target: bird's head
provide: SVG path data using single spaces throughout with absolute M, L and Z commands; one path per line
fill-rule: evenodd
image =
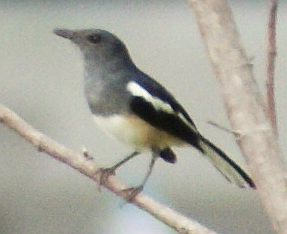
M 54 32 L 55 34 L 64 38 L 68 39 L 78 46 L 86 58 L 87 57 L 94 57 L 99 59 L 103 59 L 110 58 L 114 56 L 119 57 L 128 55 L 128 52 L 124 44 L 118 37 L 111 33 L 107 31 L 99 29 L 72 30 L 64 29 L 55 29 Z

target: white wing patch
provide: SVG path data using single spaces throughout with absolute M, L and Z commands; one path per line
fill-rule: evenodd
M 163 110 L 169 113 L 173 113 L 176 115 L 183 121 L 192 129 L 195 131 L 197 131 L 195 127 L 187 120 L 181 112 L 175 112 L 171 106 L 171 105 L 163 101 L 158 98 L 151 95 L 148 91 L 143 88 L 138 84 L 135 82 L 132 81 L 128 83 L 127 88 L 127 89 L 132 95 L 137 96 L 144 98 L 147 102 L 151 103 L 157 110 Z
M 127 89 L 132 95 L 144 98 L 147 102 L 151 103 L 157 110 L 163 110 L 170 113 L 174 113 L 174 111 L 170 105 L 168 103 L 164 102 L 158 98 L 153 96 L 146 90 L 136 83 L 134 82 L 129 82 L 127 86 Z
M 179 113 L 178 116 L 192 129 L 196 132 L 197 132 L 197 131 L 194 125 L 191 124 L 185 117 L 182 113 Z

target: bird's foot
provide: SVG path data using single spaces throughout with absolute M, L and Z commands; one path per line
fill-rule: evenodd
M 143 185 L 140 185 L 140 186 L 128 188 L 121 191 L 125 194 L 125 198 L 128 202 L 132 202 L 137 195 L 141 192 L 143 191 Z
M 109 168 L 101 168 L 96 171 L 95 176 L 99 175 L 99 190 L 101 186 L 106 183 L 109 177 L 115 175 L 115 168 L 111 167 Z

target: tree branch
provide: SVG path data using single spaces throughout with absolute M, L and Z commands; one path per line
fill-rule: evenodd
M 236 137 L 240 137 L 241 134 L 238 132 L 236 132 L 225 127 L 220 125 L 213 121 L 208 121 L 207 123 L 221 130 L 234 135 Z
M 277 15 L 278 1 L 276 0 L 271 0 L 270 2 L 270 6 L 269 19 L 267 32 L 268 36 L 267 49 L 267 78 L 266 82 L 267 96 L 267 106 L 266 110 L 267 112 L 273 128 L 274 134 L 278 137 L 277 119 L 276 116 L 276 107 L 274 89 L 274 83 L 275 65 L 275 61 L 277 53 L 276 48 L 276 27 Z
M 18 133 L 22 137 L 36 147 L 39 151 L 47 153 L 55 159 L 64 163 L 75 169 L 84 175 L 90 178 L 99 184 L 99 176 L 95 173 L 99 168 L 93 160 L 89 160 L 83 155 L 76 153 L 60 144 L 36 130 L 17 115 L 6 107 L 0 104 L 0 122 Z M 180 233 L 191 234 L 217 234 L 213 231 L 208 229 L 197 222 L 189 219 L 180 214 L 168 207 L 161 204 L 142 194 L 138 194 L 132 202 L 136 206 L 152 215 L 159 220 Z M 126 198 L 122 190 L 128 187 L 113 176 L 112 176 L 101 186 L 103 186 L 118 196 L 124 199 Z
M 256 84 L 252 70 L 252 66 L 241 44 L 231 10 L 226 0 L 189 0 L 196 17 L 197 22 L 209 55 L 211 63 L 221 87 L 226 108 L 232 129 L 241 134 L 237 142 L 250 167 L 262 202 L 272 222 L 274 228 L 278 233 L 287 234 L 287 190 L 286 181 L 284 176 L 285 170 L 283 159 L 269 120 L 265 113 L 263 99 Z

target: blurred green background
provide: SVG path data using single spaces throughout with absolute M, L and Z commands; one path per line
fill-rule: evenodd
M 56 26 L 74 29 L 87 28 L 100 28 L 113 32 L 126 42 L 132 57 L 139 67 L 165 85 L 184 105 L 193 118 L 201 132 L 223 149 L 244 166 L 244 162 L 232 136 L 207 124 L 208 119 L 225 126 L 229 126 L 223 106 L 219 87 L 212 71 L 192 13 L 186 1 L 43 1 L 13 1 L 0 1 L 1 34 L 0 39 L 0 102 L 10 107 L 36 128 L 56 140 L 77 151 L 81 151 L 83 145 L 95 156 L 95 160 L 105 166 L 111 165 L 129 153 L 130 149 L 111 139 L 94 126 L 83 95 L 82 78 L 83 68 L 79 51 L 68 41 L 53 35 L 52 31 Z M 46 234 L 51 233 L 118 234 L 171 233 L 175 232 L 139 209 L 127 204 L 121 207 L 122 201 L 106 191 L 99 192 L 95 183 L 68 167 L 37 151 L 14 133 L 0 125 L 0 234 Z M 145 189 L 145 193 L 185 215 L 192 218 L 221 233 L 244 234 L 262 234 L 273 233 L 255 191 L 239 189 L 229 184 L 198 152 L 189 148 L 176 150 L 178 157 L 178 164 L 172 165 L 159 160 Z M 268 1 L 244 1 L 231 1 L 231 3 L 243 42 L 253 62 L 257 80 L 264 92 L 266 45 L 266 29 L 268 9 Z M 278 53 L 276 75 L 276 89 L 281 143 L 286 139 L 287 126 L 285 121 L 287 113 L 284 108 L 286 104 L 286 67 L 287 5 L 282 0 L 278 15 Z M 124 166 L 117 174 L 130 185 L 135 185 L 140 182 L 146 170 L 150 155 L 144 154 Z M 284 150 L 287 144 L 281 144 Z

